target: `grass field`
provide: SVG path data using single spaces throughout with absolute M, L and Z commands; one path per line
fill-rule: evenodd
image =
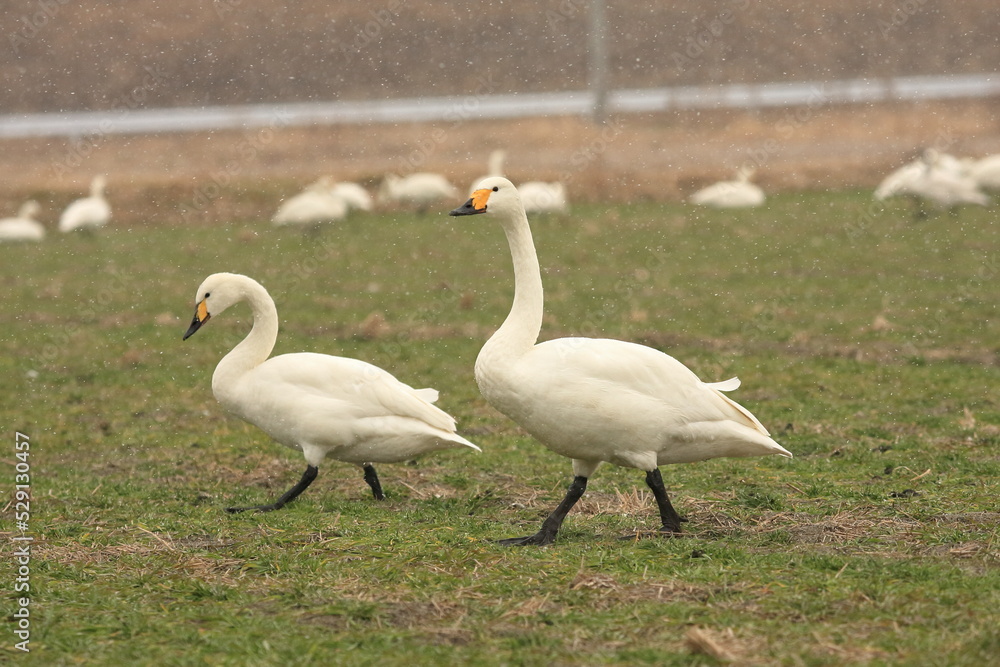
M 471 372 L 478 349 L 507 313 L 512 292 L 510 260 L 502 232 L 481 220 L 385 213 L 352 219 L 312 239 L 250 219 L 223 225 L 118 226 L 93 236 L 54 237 L 36 246 L 0 246 L 5 303 L 0 341 L 8 488 L 14 488 L 16 431 L 31 437 L 30 654 L 15 650 L 13 632 L 6 633 L 2 651 L 23 665 L 436 665 L 451 664 L 586 665 L 986 665 L 1000 654 L 1000 546 L 997 541 L 1000 444 L 998 279 L 1000 232 L 994 211 L 972 209 L 914 222 L 903 205 L 872 208 L 868 192 L 775 195 L 762 209 L 721 213 L 662 203 L 578 207 L 570 218 L 532 221 L 548 295 L 542 337 L 577 334 L 624 338 L 664 349 L 709 381 L 740 375 L 744 385 L 735 394 L 797 458 L 723 459 L 662 469 L 674 504 L 689 520 L 684 537 L 623 542 L 617 537 L 658 523 L 640 472 L 603 466 L 551 547 L 508 549 L 492 540 L 533 532 L 571 481 L 570 463 L 540 446 L 481 400 Z M 249 330 L 248 310 L 234 308 L 183 343 L 197 286 L 210 272 L 245 272 L 265 285 L 277 302 L 282 327 L 275 353 L 316 351 L 371 360 L 414 386 L 432 386 L 482 454 L 454 450 L 379 470 L 388 501 L 373 502 L 358 469 L 331 461 L 304 496 L 279 513 L 228 516 L 223 506 L 269 501 L 289 487 L 305 469 L 302 457 L 220 410 L 209 388 L 215 363 Z M 14 572 L 8 565 L 7 604 L 15 609 Z M 13 536 L 13 491 L 3 517 Z

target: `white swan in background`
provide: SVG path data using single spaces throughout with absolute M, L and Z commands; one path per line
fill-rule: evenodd
M 331 192 L 333 184 L 329 178 L 323 177 L 307 187 L 304 191 L 282 202 L 272 219 L 273 224 L 280 226 L 302 226 L 316 228 L 323 223 L 333 222 L 346 218 L 348 211 L 348 205 L 342 198 L 334 196 Z
M 1000 154 L 996 154 L 976 160 L 969 168 L 968 173 L 969 177 L 973 179 L 981 189 L 994 190 L 1000 190 Z
M 58 224 L 58 229 L 62 232 L 69 232 L 77 230 L 92 230 L 105 226 L 111 218 L 111 209 L 104 195 L 106 180 L 104 176 L 98 175 L 92 179 L 89 197 L 84 198 L 73 201 L 61 214 Z
M 304 491 L 317 476 L 320 463 L 326 456 L 362 467 L 365 479 L 377 500 L 384 497 L 373 463 L 404 461 L 425 453 L 451 447 L 467 447 L 480 452 L 479 448 L 455 432 L 455 419 L 432 404 L 438 395 L 434 389 L 413 389 L 378 367 L 358 360 L 312 353 L 285 354 L 269 359 L 278 332 L 278 316 L 273 300 L 261 285 L 247 276 L 228 273 L 212 274 L 198 287 L 194 319 L 184 336 L 185 341 L 208 321 L 236 303 L 247 301 L 253 313 L 253 326 L 248 336 L 219 362 L 212 379 L 213 394 L 226 410 L 262 429 L 277 442 L 303 452 L 308 467 L 298 483 L 275 502 L 259 506 L 226 508 L 230 512 L 249 510 L 267 511 L 279 509 Z
M 980 190 L 977 182 L 969 173 L 969 165 L 953 156 L 941 153 L 933 149 L 926 149 L 920 159 L 905 165 L 888 176 L 876 189 L 874 195 L 876 199 L 883 200 L 891 196 L 908 196 L 918 201 L 918 203 L 929 202 L 940 208 L 955 211 L 958 206 L 965 204 L 988 206 L 991 199 Z M 922 210 L 918 210 L 918 214 L 923 214 Z
M 744 166 L 737 170 L 734 180 L 715 183 L 696 192 L 688 199 L 690 203 L 721 208 L 755 207 L 763 204 L 765 200 L 765 195 L 762 189 L 749 181 L 755 172 L 753 168 Z
M 518 186 L 518 191 L 526 213 L 568 213 L 568 204 L 565 185 L 561 183 L 555 182 L 529 181 Z
M 344 201 L 350 210 L 372 211 L 373 207 L 373 198 L 365 188 L 359 184 L 351 182 L 337 182 L 330 189 L 330 194 Z
M 457 198 L 459 191 L 443 175 L 431 173 L 416 173 L 401 177 L 391 173 L 385 175 L 378 192 L 378 199 L 380 203 L 412 205 L 416 207 L 419 212 L 424 212 L 430 204 L 448 198 Z
M 928 166 L 921 160 L 916 160 L 899 167 L 884 178 L 875 189 L 873 195 L 876 200 L 882 201 L 888 198 L 899 195 L 910 195 L 909 189 L 911 183 L 918 179 L 924 172 Z
M 21 241 L 31 241 L 35 242 L 42 241 L 45 236 L 45 227 L 35 219 L 41 210 L 40 206 L 35 200 L 29 200 L 20 207 L 17 216 L 8 218 L 0 219 L 0 242 Z
M 513 260 L 515 284 L 513 306 L 506 320 L 480 351 L 475 367 L 476 382 L 486 400 L 554 452 L 573 459 L 574 479 L 564 499 L 533 536 L 503 540 L 506 545 L 547 544 L 553 541 L 567 513 L 584 493 L 588 479 L 602 462 L 643 470 L 659 509 L 663 533 L 679 533 L 681 520 L 669 501 L 658 466 L 728 456 L 751 456 L 775 454 L 791 458 L 791 454 L 770 438 L 767 431 L 751 413 L 720 392 L 738 388 L 738 379 L 706 384 L 678 360 L 651 348 L 614 339 L 562 338 L 536 344 L 543 317 L 543 292 L 540 269 L 524 207 L 513 184 L 504 178 L 487 178 L 466 204 L 452 211 L 451 215 L 483 215 L 496 221 L 505 231 Z
M 478 185 L 483 179 L 495 176 L 504 176 L 504 166 L 506 158 L 506 151 L 502 149 L 495 149 L 490 154 L 487 161 L 487 173 L 473 181 L 470 191 L 477 189 Z

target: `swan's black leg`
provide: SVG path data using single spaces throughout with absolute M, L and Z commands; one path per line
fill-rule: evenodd
M 244 507 L 230 507 L 225 510 L 230 513 L 235 513 L 252 510 L 263 512 L 271 511 L 279 509 L 300 495 L 316 478 L 318 474 L 318 468 L 312 465 L 308 465 L 300 480 L 288 491 L 284 494 L 274 503 L 263 505 Z
M 582 476 L 576 476 L 569 487 L 566 495 L 562 501 L 557 507 L 545 520 L 537 533 L 527 537 L 503 539 L 498 541 L 499 544 L 507 546 L 540 545 L 547 545 L 554 541 L 563 521 L 568 513 L 584 493 L 587 487 L 588 479 Z
M 373 495 L 376 500 L 384 500 L 385 498 L 375 468 L 370 464 L 363 466 L 364 474 L 364 478 L 366 482 L 371 488 Z
M 681 518 L 672 506 L 669 499 L 658 467 L 646 473 L 646 483 L 652 492 L 658 506 L 662 522 L 662 531 L 666 533 L 681 533 L 680 523 L 685 520 Z

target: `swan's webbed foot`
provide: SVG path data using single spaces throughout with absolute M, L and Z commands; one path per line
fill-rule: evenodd
M 503 546 L 543 546 L 555 542 L 556 532 L 547 533 L 544 529 L 535 534 L 526 537 L 512 538 L 497 540 L 496 543 Z
M 225 508 L 226 512 L 232 514 L 248 511 L 265 512 L 274 511 L 280 509 L 288 503 L 296 498 L 314 481 L 318 474 L 318 467 L 307 464 L 307 468 L 300 480 L 288 491 L 273 503 L 262 505 L 243 507 L 233 507 Z
M 565 517 L 586 490 L 588 479 L 583 476 L 576 476 L 569 487 L 563 500 L 551 514 L 547 517 L 539 531 L 534 535 L 518 538 L 510 538 L 497 541 L 498 544 L 506 546 L 525 546 L 530 545 L 541 546 L 553 543 Z

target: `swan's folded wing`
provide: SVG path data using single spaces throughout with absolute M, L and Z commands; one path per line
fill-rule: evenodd
M 258 386 L 268 386 L 279 400 L 297 401 L 296 396 L 307 396 L 328 401 L 331 409 L 358 418 L 397 416 L 418 419 L 433 427 L 450 432 L 455 431 L 455 421 L 450 415 L 431 404 L 430 400 L 436 398 L 437 392 L 432 389 L 415 389 L 401 382 L 385 370 L 360 360 L 309 353 L 297 353 L 271 358 L 252 371 Z
M 428 390 L 416 390 L 388 375 L 388 378 L 374 379 L 364 384 L 361 390 L 372 400 L 382 406 L 387 414 L 418 419 L 434 427 L 450 433 L 455 431 L 455 420 L 447 413 L 433 405 L 420 394 Z

